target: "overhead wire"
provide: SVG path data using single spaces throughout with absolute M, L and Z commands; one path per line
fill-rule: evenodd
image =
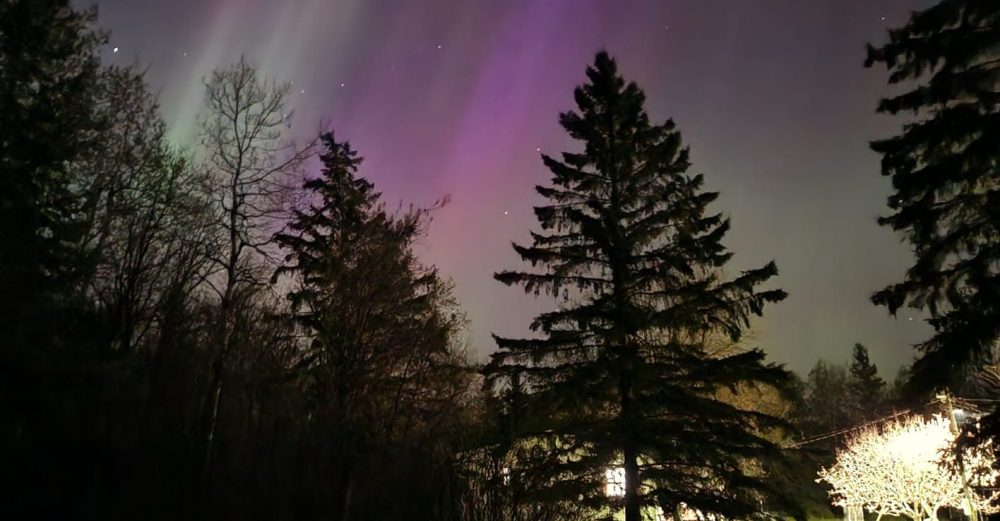
M 841 435 L 885 422 L 903 415 L 913 412 L 913 409 L 905 409 L 861 424 L 842 428 L 809 437 L 805 439 L 797 441 L 787 446 L 787 448 L 797 448 Z M 1000 403 L 1000 399 L 980 398 L 970 398 L 954 397 L 955 403 L 967 402 L 971 405 L 976 402 L 983 403 Z M 928 402 L 923 406 L 940 404 L 939 400 L 935 399 Z
M 790 448 L 796 448 L 848 433 L 852 431 L 859 430 L 874 425 L 882 423 L 906 414 L 913 413 L 913 408 L 895 412 L 891 414 L 857 425 L 842 428 L 820 434 L 795 442 L 788 446 Z M 938 400 L 932 400 L 922 405 L 925 407 L 940 403 Z
M 839 429 L 811 437 L 791 444 L 788 448 L 796 448 L 841 435 L 856 430 L 862 429 L 869 426 L 884 422 L 905 414 L 912 412 L 910 409 L 906 409 L 865 423 Z

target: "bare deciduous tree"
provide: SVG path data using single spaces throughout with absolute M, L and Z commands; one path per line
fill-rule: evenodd
M 97 144 L 80 167 L 86 183 L 83 207 L 88 227 L 83 248 L 97 253 L 96 264 L 88 289 L 100 306 L 108 323 L 108 345 L 113 349 L 130 352 L 136 349 L 156 326 L 158 305 L 170 288 L 180 284 L 186 293 L 192 291 L 204 273 L 206 238 L 204 202 L 199 191 L 197 174 L 179 154 L 169 148 L 165 139 L 166 127 L 161 118 L 156 98 L 147 88 L 143 74 L 130 68 L 110 68 L 101 73 L 96 110 L 106 129 L 97 137 Z
M 207 282 L 219 299 L 218 339 L 213 359 L 204 471 L 210 470 L 216 428 L 224 383 L 224 368 L 232 337 L 236 303 L 240 292 L 251 291 L 268 280 L 266 266 L 274 261 L 269 246 L 271 236 L 286 213 L 292 195 L 290 179 L 313 153 L 313 142 L 300 148 L 284 137 L 288 116 L 285 112 L 290 85 L 261 79 L 253 67 L 243 59 L 228 69 L 214 71 L 206 83 L 207 105 L 202 118 L 202 140 L 206 190 L 213 201 L 213 228 L 218 235 L 218 247 L 209 255 L 215 270 Z

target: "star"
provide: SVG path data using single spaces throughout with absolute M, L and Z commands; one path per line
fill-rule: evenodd
M 537 149 L 536 147 L 536 152 L 540 152 L 541 150 L 539 146 Z
M 509 215 L 509 211 L 506 211 L 505 209 L 504 214 L 505 215 Z
M 339 85 L 342 89 L 345 85 L 345 83 L 340 83 Z
M 882 18 L 881 16 L 881 21 L 885 22 L 886 21 L 886 17 L 884 15 Z
M 303 89 L 299 92 L 302 94 L 306 93 L 305 92 L 305 90 Z
M 118 48 L 117 46 L 113 48 L 113 53 L 118 53 L 119 51 L 119 46 Z
M 443 45 L 439 44 L 437 45 L 437 49 L 442 49 L 443 47 Z

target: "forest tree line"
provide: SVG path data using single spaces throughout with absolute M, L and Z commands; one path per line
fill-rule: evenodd
M 169 144 L 158 104 L 140 70 L 100 65 L 97 55 L 107 36 L 94 28 L 94 11 L 73 11 L 63 2 L 5 2 L 2 9 L 3 95 L 2 285 L 5 340 L 2 355 L 5 511 L 21 516 L 67 519 L 201 517 L 280 519 L 377 512 L 379 516 L 420 517 L 409 509 L 431 509 L 434 497 L 445 495 L 450 458 L 466 442 L 472 422 L 475 371 L 464 349 L 464 318 L 453 299 L 449 281 L 415 259 L 411 244 L 424 233 L 429 209 L 388 211 L 371 185 L 355 174 L 360 158 L 330 132 L 298 148 L 286 139 L 289 86 L 266 80 L 244 61 L 208 77 L 198 146 L 182 151 Z M 301 184 L 306 162 L 319 155 L 322 174 Z
M 803 380 L 773 361 L 746 339 L 757 316 L 787 296 L 776 284 L 776 263 L 737 273 L 726 269 L 732 254 L 722 243 L 731 221 L 712 207 L 719 194 L 706 190 L 673 121 L 653 122 L 640 87 L 622 77 L 613 58 L 599 52 L 559 123 L 580 149 L 541 158 L 552 177 L 535 188 L 542 199 L 530 244 L 514 244 L 526 266 L 495 274 L 499 282 L 555 297 L 557 306 L 533 319 L 529 338 L 495 337 L 499 349 L 482 365 L 467 344 L 467 323 L 447 277 L 415 256 L 414 247 L 447 197 L 427 208 L 387 206 L 348 140 L 328 128 L 306 144 L 290 140 L 290 85 L 264 77 L 245 59 L 207 76 L 197 143 L 185 150 L 171 144 L 158 102 L 140 69 L 103 65 L 98 57 L 108 35 L 96 28 L 96 10 L 74 10 L 66 0 L 11 0 L 0 3 L 0 353 L 0 514 L 12 519 L 379 519 L 486 520 L 606 519 L 623 510 L 628 521 L 653 513 L 680 521 L 691 512 L 734 518 L 830 515 L 826 493 L 815 481 L 817 469 L 830 461 L 837 437 L 799 443 L 883 417 L 946 386 L 970 396 L 995 397 L 1000 387 L 993 358 L 1000 320 L 996 263 L 997 223 L 997 51 L 1000 5 L 950 0 L 917 14 L 882 47 L 869 49 L 869 64 L 885 63 L 894 82 L 926 80 L 914 90 L 880 102 L 879 111 L 927 114 L 897 136 L 873 144 L 895 189 L 882 222 L 912 242 L 918 260 L 902 282 L 874 294 L 875 304 L 926 310 L 935 333 L 893 383 L 886 383 L 859 343 L 846 366 L 820 361 Z M 972 441 L 997 437 L 996 414 L 987 416 Z

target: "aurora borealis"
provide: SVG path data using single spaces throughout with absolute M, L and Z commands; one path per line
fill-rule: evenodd
M 920 316 L 904 313 L 894 319 L 868 301 L 871 292 L 898 278 L 910 261 L 908 250 L 891 232 L 875 225 L 889 190 L 867 141 L 891 134 L 899 123 L 874 114 L 875 101 L 886 93 L 884 71 L 862 67 L 865 42 L 883 42 L 886 30 L 929 2 L 912 0 L 613 1 L 609 0 L 175 0 L 100 0 L 100 21 L 113 34 L 103 57 L 111 64 L 140 63 L 157 89 L 176 144 L 191 145 L 206 73 L 245 56 L 268 76 L 293 83 L 294 132 L 305 140 L 323 124 L 332 127 L 366 158 L 361 173 L 373 180 L 389 201 L 425 205 L 447 194 L 452 202 L 437 213 L 420 254 L 456 282 L 456 295 L 471 320 L 471 347 L 482 355 L 494 349 L 489 332 L 519 335 L 545 303 L 493 281 L 491 272 L 519 265 L 509 242 L 524 241 L 533 226 L 534 185 L 547 179 L 538 151 L 553 154 L 574 146 L 557 125 L 558 112 L 572 107 L 572 91 L 596 51 L 604 47 L 616 57 L 624 73 L 645 88 L 650 112 L 657 118 L 673 117 L 692 149 L 694 171 L 706 174 L 708 188 L 723 192 L 716 207 L 734 219 L 727 243 L 735 254 L 734 266 L 756 266 L 774 258 L 781 272 L 777 283 L 791 294 L 788 300 L 768 310 L 752 340 L 793 369 L 806 370 L 818 357 L 846 361 L 854 342 L 863 342 L 888 377 L 913 355 L 910 345 L 927 336 Z

